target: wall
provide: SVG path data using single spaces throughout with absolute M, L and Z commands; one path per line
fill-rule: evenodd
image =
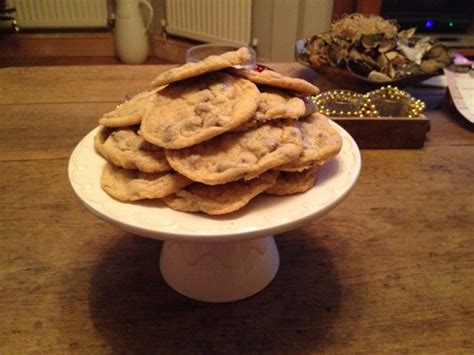
M 294 46 L 296 41 L 327 30 L 330 24 L 332 14 L 333 0 L 254 0 L 253 29 L 253 37 L 258 38 L 258 44 L 257 48 L 260 60 L 265 61 L 294 61 Z
M 296 40 L 327 30 L 331 20 L 333 4 L 333 0 L 253 0 L 252 32 L 252 36 L 257 42 L 256 48 L 260 61 L 293 61 L 294 57 L 293 51 Z M 161 25 L 161 20 L 165 18 L 165 0 L 150 0 L 155 11 L 154 20 L 152 26 L 153 36 L 162 38 L 163 36 Z

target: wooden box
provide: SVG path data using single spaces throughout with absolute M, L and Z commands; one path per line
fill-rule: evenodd
M 362 118 L 356 117 L 329 117 L 346 130 L 354 139 L 360 148 L 371 148 L 375 149 L 382 148 L 423 148 L 427 133 L 430 129 L 430 124 L 429 120 L 426 116 L 422 115 L 416 118 L 398 117 Z

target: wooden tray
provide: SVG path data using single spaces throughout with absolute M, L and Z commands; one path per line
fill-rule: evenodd
M 416 118 L 400 117 L 364 118 L 354 117 L 328 117 L 337 123 L 345 129 L 354 139 L 360 148 L 418 148 L 423 148 L 427 133 L 430 129 L 430 121 L 426 116 L 422 115 Z

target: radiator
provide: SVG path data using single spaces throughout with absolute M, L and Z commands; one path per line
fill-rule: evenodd
M 108 23 L 108 17 L 107 0 L 9 0 L 8 5 L 16 8 L 16 13 L 15 18 L 20 28 L 96 28 L 107 27 Z
M 252 0 L 166 0 L 166 32 L 170 34 L 205 42 L 218 42 L 236 45 L 249 45 L 251 41 L 251 26 Z

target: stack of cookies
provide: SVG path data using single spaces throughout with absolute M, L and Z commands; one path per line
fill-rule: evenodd
M 198 63 L 189 63 L 160 74 L 152 83 L 152 89 L 136 95 L 99 119 L 101 128 L 95 138 L 95 148 L 107 161 L 101 177 L 102 188 L 113 198 L 126 202 L 147 199 L 160 199 L 171 209 L 188 212 L 203 212 L 213 215 L 229 213 L 240 209 L 259 194 L 286 195 L 305 192 L 315 184 L 319 167 L 339 152 L 342 144 L 341 137 L 325 117 L 315 112 L 315 107 L 307 96 L 317 94 L 319 89 L 305 80 L 283 76 L 268 69 L 262 72 L 235 68 L 250 58 L 249 50 L 243 48 L 218 56 L 211 56 Z

